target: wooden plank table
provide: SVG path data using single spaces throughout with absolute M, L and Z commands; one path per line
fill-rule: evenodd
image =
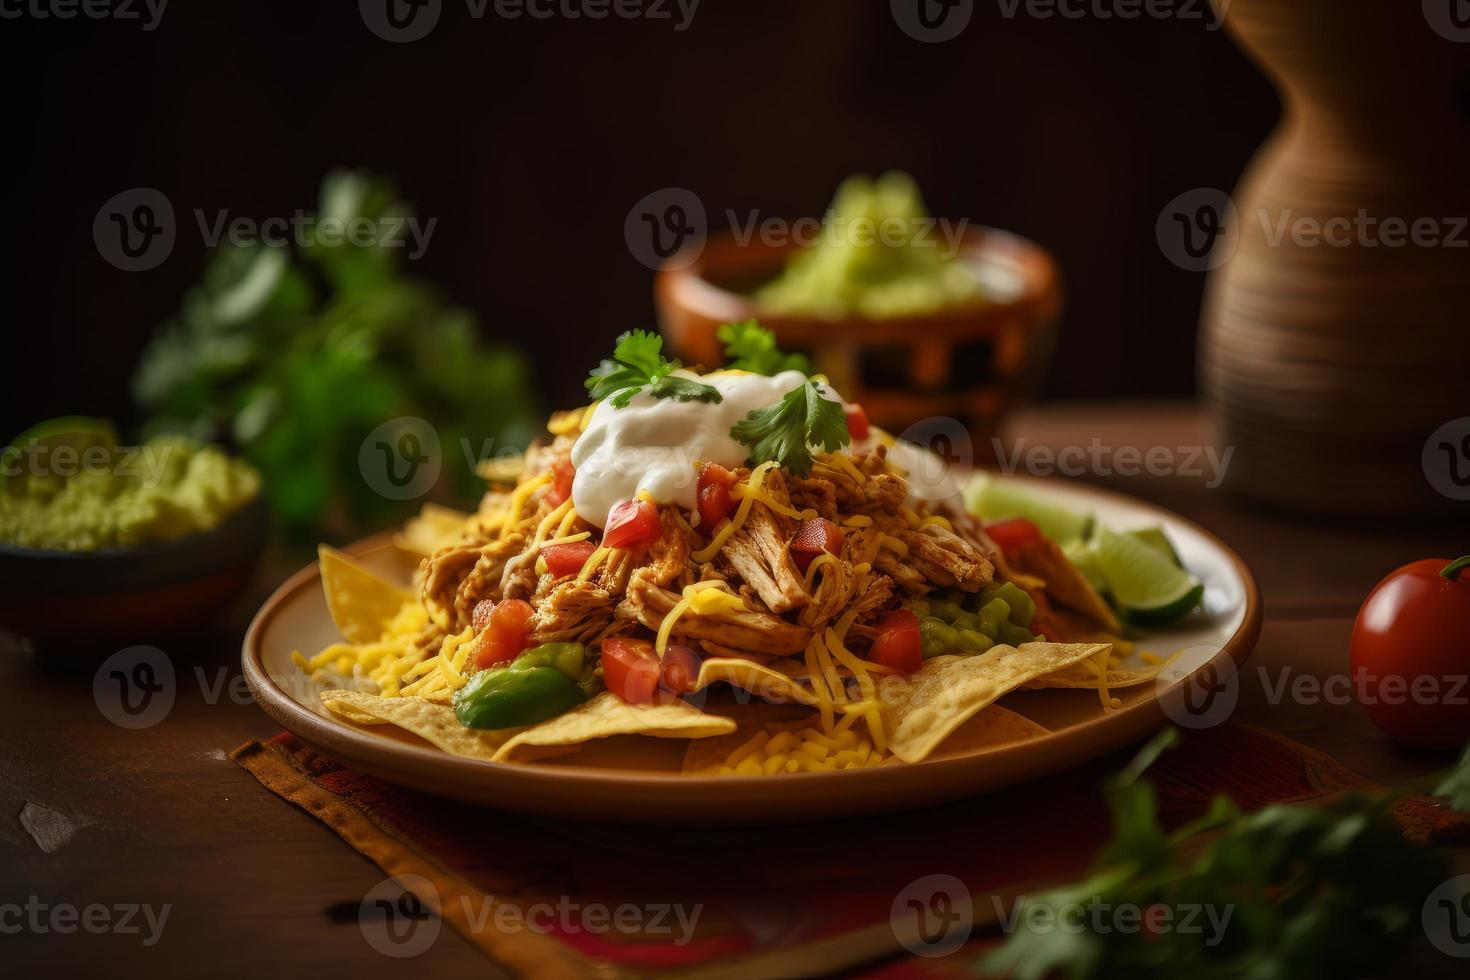
M 225 756 L 245 739 L 271 737 L 278 729 L 251 702 L 239 677 L 238 643 L 251 609 L 290 567 L 277 561 L 226 625 L 209 634 L 170 642 L 166 649 L 178 672 L 177 698 L 165 721 L 135 732 L 113 726 L 98 710 L 91 691 L 97 657 L 50 658 L 27 653 L 10 640 L 0 647 L 0 846 L 3 850 L 0 899 L 0 946 L 11 976 L 86 974 L 352 976 L 402 976 L 405 965 L 374 952 L 357 928 L 356 905 L 384 876 L 316 821 L 266 792 Z M 1443 767 L 1445 759 L 1406 754 L 1379 737 L 1352 703 L 1307 703 L 1268 697 L 1285 672 L 1322 678 L 1346 671 L 1346 644 L 1358 603 L 1383 574 L 1413 558 L 1470 554 L 1470 523 L 1453 529 L 1369 521 L 1343 526 L 1250 511 L 1193 475 L 1123 477 L 1093 473 L 1085 478 L 1163 505 L 1206 526 L 1239 551 L 1258 579 L 1266 604 L 1264 633 L 1246 672 L 1237 716 L 1320 748 L 1366 776 L 1388 782 Z M 1031 412 L 1011 426 L 1031 447 L 1198 447 L 1208 442 L 1202 414 L 1190 405 L 1076 405 Z M 126 902 L 171 907 L 159 939 L 150 945 L 147 920 L 135 918 L 139 933 L 55 931 L 48 922 L 12 934 L 4 905 L 33 905 L 114 908 Z M 500 975 L 447 928 L 433 947 L 410 964 L 413 976 Z

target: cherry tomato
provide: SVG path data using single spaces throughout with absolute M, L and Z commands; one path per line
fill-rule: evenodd
M 825 552 L 836 556 L 840 555 L 844 539 L 844 532 L 836 525 L 824 519 L 818 518 L 804 521 L 799 524 L 790 546 L 793 559 L 804 574 L 812 560 L 819 554 Z
M 1008 556 L 1013 554 L 1025 545 L 1041 539 L 1042 535 L 1038 527 L 1032 522 L 1024 518 L 1012 518 L 985 526 L 984 530 L 994 543 Z
M 1372 721 L 1390 737 L 1408 747 L 1430 749 L 1456 748 L 1470 740 L 1470 620 L 1470 558 L 1456 560 L 1428 559 L 1406 564 L 1383 579 L 1368 596 L 1357 615 L 1350 642 L 1350 658 L 1355 693 Z
M 666 649 L 661 663 L 660 686 L 675 695 L 680 695 L 692 692 L 695 688 L 702 660 L 691 648 L 682 645 L 670 644 Z
M 849 435 L 852 441 L 858 441 L 866 439 L 870 436 L 870 424 L 864 409 L 860 404 L 848 403 L 844 407 Z
M 569 459 L 561 459 L 552 465 L 553 479 L 545 499 L 554 507 L 559 506 L 569 498 L 576 473 Z
M 896 610 L 885 615 L 875 626 L 876 637 L 869 653 L 870 658 L 877 663 L 908 674 L 919 670 L 923 663 L 921 634 L 917 618 L 908 610 Z
M 542 548 L 541 555 L 545 560 L 549 573 L 556 578 L 577 573 L 596 549 L 596 545 L 589 540 L 549 546 Z
M 511 599 L 495 603 L 485 617 L 487 623 L 480 633 L 474 656 L 476 668 L 483 669 L 512 660 L 529 645 L 527 635 L 530 621 L 534 613 L 533 607 L 523 600 Z M 472 624 L 475 614 L 479 613 L 483 600 L 472 614 Z
M 654 505 L 644 500 L 631 499 L 619 502 L 610 511 L 602 543 L 606 547 L 637 551 L 645 549 L 660 537 L 662 528 L 657 509 Z
M 607 689 L 629 704 L 649 703 L 654 700 L 659 687 L 661 665 L 652 644 L 648 641 L 623 637 L 609 637 L 602 642 L 601 664 Z
M 730 491 L 735 481 L 735 474 L 716 463 L 705 463 L 700 470 L 697 489 L 697 507 L 702 531 L 710 531 L 734 510 L 735 502 Z

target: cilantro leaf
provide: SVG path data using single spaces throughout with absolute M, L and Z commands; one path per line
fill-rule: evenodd
M 646 388 L 652 397 L 689 401 L 722 402 L 722 396 L 716 388 L 687 378 L 670 376 L 672 372 L 681 366 L 677 360 L 669 362 L 662 354 L 662 337 L 643 330 L 624 332 L 618 339 L 612 358 L 603 360 L 584 383 L 593 401 L 608 400 L 617 408 L 626 407 L 635 395 Z
M 823 397 L 822 387 L 816 382 L 809 381 L 787 393 L 779 402 L 750 413 L 730 430 L 731 438 L 751 448 L 748 466 L 774 460 L 781 468 L 799 477 L 809 476 L 812 466 L 811 446 L 817 446 L 828 452 L 834 452 L 851 443 L 845 413 L 841 404 Z
M 1455 767 L 1433 791 L 1434 795 L 1448 798 L 1452 809 L 1464 813 L 1470 813 L 1470 747 L 1467 747 Z
M 726 345 L 724 350 L 728 368 L 771 376 L 787 370 L 796 370 L 805 374 L 810 373 L 810 363 L 804 354 L 783 352 L 777 346 L 773 332 L 752 319 L 741 323 L 725 324 L 718 329 L 717 338 Z

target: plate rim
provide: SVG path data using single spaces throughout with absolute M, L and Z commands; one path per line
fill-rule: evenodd
M 464 799 L 454 792 L 454 780 L 471 776 L 537 795 L 547 788 L 555 795 L 613 787 L 621 790 L 642 789 L 698 797 L 717 787 L 726 792 L 735 787 L 770 784 L 769 777 L 690 775 L 571 765 L 544 766 L 464 758 L 435 748 L 388 740 L 322 716 L 301 704 L 271 678 L 263 662 L 262 636 L 290 599 L 320 580 L 319 562 L 313 562 L 296 571 L 272 592 L 253 616 L 242 643 L 242 671 L 254 699 L 267 714 L 298 738 L 346 761 L 371 763 L 386 752 L 388 759 L 416 766 L 414 785 L 427 790 L 422 776 L 445 775 L 444 789 L 427 791 Z M 1168 722 L 1156 695 L 1022 743 L 1030 749 L 1045 744 L 1067 760 L 1059 766 L 1040 766 L 1032 779 L 1074 767 L 1141 738 Z M 1244 612 L 1240 625 L 1223 643 L 1218 653 L 1175 682 L 1183 685 L 1227 655 L 1239 670 L 1258 642 L 1263 618 L 1259 587 L 1244 560 L 1212 531 L 1173 511 L 1118 491 L 1064 478 L 1023 477 L 1036 483 L 1074 487 L 1119 504 L 1143 507 L 1191 528 L 1226 557 L 1243 585 Z M 844 771 L 787 774 L 779 781 L 795 795 L 816 786 L 842 786 L 843 795 L 914 780 L 957 786 L 963 796 L 967 773 L 1017 749 L 1014 743 L 906 765 Z M 395 546 L 396 529 L 387 529 L 339 549 L 355 557 Z M 892 809 L 907 808 L 901 799 Z

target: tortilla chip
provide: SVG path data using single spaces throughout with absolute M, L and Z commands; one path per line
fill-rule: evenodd
M 1056 604 L 1070 608 L 1112 633 L 1122 633 L 1122 627 L 1112 609 L 1054 541 L 1043 537 L 1017 547 L 1008 557 L 1015 568 L 1023 573 L 1038 577 L 1045 582 L 1045 594 Z
M 695 686 L 698 691 L 722 681 L 768 700 L 794 701 L 807 705 L 816 705 L 815 695 L 802 687 L 794 677 L 772 666 L 764 665 L 750 660 L 730 658 L 710 658 L 702 664 Z
M 997 704 L 991 704 L 955 729 L 939 746 L 931 756 L 938 758 L 967 754 L 978 750 L 1025 741 L 1050 734 L 1050 730 L 1026 717 Z
M 394 537 L 394 542 L 397 547 L 428 558 L 440 548 L 456 542 L 472 515 L 468 513 L 433 503 L 425 503 L 419 514 L 409 519 Z
M 1096 690 L 1098 686 L 1098 676 L 1093 663 L 1084 661 L 1028 682 L 1024 686 L 1028 689 L 1083 689 Z M 1154 681 L 1164 667 L 1163 663 L 1142 668 L 1112 669 L 1107 670 L 1106 688 L 1111 689 L 1134 687 Z
M 347 641 L 354 644 L 363 644 L 377 641 L 382 637 L 387 623 L 395 617 L 405 603 L 413 601 L 412 592 L 385 581 L 351 560 L 347 555 L 323 544 L 319 549 L 320 572 L 327 604 L 332 620 Z
M 920 672 L 906 679 L 888 676 L 878 686 L 877 696 L 893 711 L 894 721 L 888 749 L 903 762 L 918 762 L 925 758 L 959 726 L 1005 694 L 1042 675 L 1054 673 L 1083 660 L 1103 654 L 1110 648 L 1105 644 L 1074 644 L 1028 643 L 1018 647 L 998 646 L 975 656 L 939 656 L 926 661 Z
M 494 732 L 467 728 L 458 721 L 451 707 L 411 697 L 387 698 L 355 692 L 338 690 L 322 692 L 321 699 L 329 710 L 351 721 L 364 715 L 377 720 L 370 723 L 389 723 L 420 737 L 448 753 L 467 758 L 490 760 L 516 730 Z
M 566 746 L 617 735 L 633 734 L 662 738 L 681 738 L 698 739 L 727 734 L 736 730 L 736 722 L 730 719 L 709 715 L 683 702 L 661 705 L 630 705 L 611 692 L 605 691 L 574 709 L 557 717 L 519 731 L 502 744 L 493 757 L 495 761 L 506 761 L 526 747 Z
M 707 711 L 717 712 L 737 722 L 739 729 L 728 734 L 692 741 L 685 750 L 681 770 L 685 774 L 709 775 L 717 773 L 730 754 L 763 729 L 773 733 L 786 730 L 794 731 L 818 725 L 816 717 L 808 706 L 795 704 L 772 704 L 764 702 L 753 703 L 707 707 Z

